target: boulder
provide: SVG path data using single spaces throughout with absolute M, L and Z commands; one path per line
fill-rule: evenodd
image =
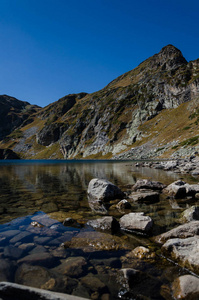
M 185 210 L 181 215 L 181 221 L 188 222 L 195 220 L 199 220 L 199 207 L 197 206 L 191 206 L 191 207 Z
M 186 183 L 184 181 L 180 180 L 176 181 L 167 186 L 164 190 L 163 188 L 163 192 L 177 199 L 179 198 L 183 198 L 187 196 L 186 187 Z
M 140 179 L 140 181 L 139 179 L 133 187 L 133 190 L 144 189 L 158 190 L 162 190 L 162 189 L 166 188 L 166 185 L 162 184 L 161 182 L 148 180 L 149 179 Z
M 134 201 L 142 203 L 155 203 L 159 201 L 159 193 L 157 192 L 146 190 L 141 190 L 137 192 L 132 192 L 129 196 L 129 201 Z
M 96 229 L 99 229 L 107 231 L 112 231 L 110 232 L 115 233 L 120 229 L 120 225 L 119 223 L 114 217 L 110 216 L 107 216 L 105 217 L 93 220 L 88 221 L 87 224 L 88 225 Z
M 92 179 L 89 183 L 87 193 L 88 193 L 88 197 L 94 200 L 100 200 L 104 202 L 109 201 L 115 199 L 120 199 L 124 198 L 125 195 L 124 194 L 117 186 L 110 182 L 104 179 L 100 179 L 96 178 L 94 179 Z
M 176 238 L 167 240 L 167 241 L 162 247 L 162 251 L 167 255 L 171 256 L 171 258 L 175 260 L 183 267 L 185 267 L 197 273 L 199 272 L 199 236 L 193 236 L 195 237 L 191 237 L 184 239 Z
M 162 283 L 160 280 L 155 277 L 150 275 L 145 272 L 131 268 L 123 268 L 118 272 L 118 276 L 117 280 L 123 288 L 119 294 L 120 298 L 125 299 L 162 299 L 161 295 L 160 294 L 160 290 Z M 144 282 L 144 287 L 143 285 Z
M 187 196 L 193 196 L 194 198 L 195 194 L 199 193 L 199 184 L 195 184 L 189 185 L 191 184 L 185 184 L 186 192 Z
M 198 300 L 199 298 L 199 278 L 196 277 L 192 275 L 184 275 L 175 279 L 175 280 L 172 285 L 172 287 L 173 295 L 175 299 L 190 300 Z
M 120 218 L 120 227 L 125 230 L 130 231 L 139 231 L 137 232 L 147 233 L 151 230 L 153 225 L 153 221 L 149 216 L 145 216 L 143 212 L 139 212 L 141 213 L 131 213 L 127 214 Z
M 172 229 L 169 231 L 159 235 L 154 238 L 155 242 L 162 244 L 166 242 L 166 241 L 170 239 L 181 238 L 185 238 L 192 237 L 199 234 L 199 221 L 191 221 L 191 222 L 184 224 Z

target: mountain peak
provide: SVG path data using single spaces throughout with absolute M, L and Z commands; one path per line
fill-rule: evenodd
M 187 62 L 185 58 L 183 57 L 182 53 L 179 49 L 174 46 L 170 44 L 161 49 L 161 50 L 157 55 L 161 61 L 165 63 L 167 60 L 167 67 L 172 69 L 180 66 L 181 65 L 187 64 Z

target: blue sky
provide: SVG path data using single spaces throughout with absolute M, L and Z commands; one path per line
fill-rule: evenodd
M 199 0 L 185 0 L 140 0 L 136 1 L 132 0 L 0 0 L 0 94 L 6 94 L 41 106 L 45 106 L 70 93 L 86 92 L 90 93 L 99 90 L 120 75 L 134 68 L 145 59 L 160 51 L 166 44 L 172 44 L 181 50 L 183 54 L 188 61 L 199 58 Z

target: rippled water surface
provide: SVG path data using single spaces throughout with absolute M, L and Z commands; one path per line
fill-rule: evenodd
M 93 178 L 100 178 L 107 179 L 117 185 L 124 191 L 129 191 L 138 178 L 146 178 L 159 181 L 168 184 L 178 179 L 183 175 L 147 168 L 136 168 L 133 162 L 127 161 L 118 162 L 108 161 L 0 161 L 0 167 L 0 276 L 0 280 L 6 280 L 47 289 L 81 296 L 93 299 L 115 299 L 119 297 L 123 299 L 145 299 L 139 297 L 149 297 L 147 299 L 170 299 L 166 292 L 160 292 L 174 275 L 184 271 L 163 260 L 155 265 L 145 264 L 138 261 L 129 262 L 121 258 L 125 256 L 129 250 L 107 251 L 100 249 L 91 251 L 83 246 L 77 249 L 61 247 L 62 243 L 66 242 L 77 236 L 84 237 L 87 232 L 92 236 L 94 230 L 85 225 L 88 220 L 100 217 L 93 212 L 89 206 L 86 193 L 89 181 Z M 187 207 L 187 203 L 181 200 L 172 202 L 162 196 L 158 203 L 148 205 L 144 204 L 132 204 L 132 211 L 142 211 L 153 218 L 154 222 L 153 236 L 173 227 L 181 211 Z M 156 290 L 158 294 L 154 294 L 151 282 L 146 280 L 146 291 L 140 296 L 139 283 L 135 286 L 134 295 L 126 293 L 126 288 L 118 278 L 119 269 L 129 267 L 137 268 L 143 272 L 147 272 L 158 281 Z M 141 245 L 153 246 L 149 240 L 145 237 L 120 232 L 117 237 L 132 249 Z M 61 224 L 66 217 L 71 217 L 77 221 L 76 226 L 65 227 Z M 112 208 L 108 213 L 119 219 L 124 213 Z M 189 183 L 194 182 L 194 178 L 188 177 L 182 177 Z M 71 258 L 76 258 L 77 265 L 71 266 Z M 34 265 L 34 270 L 29 267 Z M 195 204 L 190 201 L 189 205 Z

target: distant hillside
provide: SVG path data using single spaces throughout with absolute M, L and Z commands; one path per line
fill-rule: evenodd
M 44 108 L 33 109 L 19 125 L 13 126 L 0 144 L 0 148 L 10 148 L 22 158 L 115 158 L 126 159 L 168 157 L 183 157 L 198 153 L 199 147 L 199 131 L 198 127 L 199 117 L 199 59 L 189 62 L 184 58 L 180 50 L 169 44 L 158 53 L 144 61 L 136 68 L 118 77 L 101 90 L 92 94 L 80 93 L 66 96 Z M 25 112 L 22 108 L 20 114 L 22 119 Z

